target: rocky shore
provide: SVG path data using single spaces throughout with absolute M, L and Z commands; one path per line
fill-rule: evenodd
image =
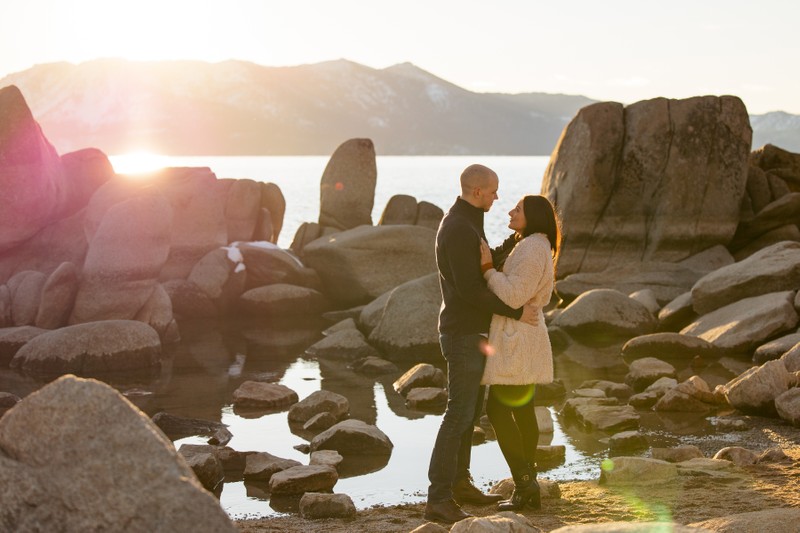
M 350 139 L 335 150 L 320 181 L 320 217 L 301 226 L 288 250 L 275 246 L 287 207 L 278 186 L 245 179 L 220 179 L 209 169 L 168 169 L 134 180 L 115 174 L 106 156 L 94 148 L 59 156 L 47 141 L 15 86 L 0 90 L 0 234 L 0 364 L 26 382 L 42 385 L 23 397 L 0 391 L 0 529 L 25 530 L 65 524 L 67 530 L 106 529 L 128 524 L 127 530 L 264 531 L 442 531 L 421 520 L 421 504 L 357 510 L 349 495 L 334 492 L 348 458 L 369 459 L 372 471 L 385 467 L 396 446 L 373 419 L 353 416 L 361 408 L 346 387 L 300 395 L 268 372 L 246 373 L 226 395 L 225 404 L 250 417 L 286 411 L 287 425 L 304 438 L 304 463 L 272 453 L 228 447 L 232 435 L 219 419 L 194 419 L 166 411 L 148 417 L 135 404 L 136 393 L 147 395 L 172 362 L 165 355 L 193 320 L 230 318 L 259 322 L 237 353 L 244 368 L 255 345 L 262 360 L 287 350 L 370 384 L 387 378 L 387 400 L 410 412 L 440 412 L 447 398 L 435 326 L 441 301 L 432 246 L 442 209 L 404 194 L 392 197 L 375 225 L 371 219 L 377 175 L 374 147 L 369 139 Z M 629 106 L 603 102 L 581 109 L 563 132 L 543 179 L 542 192 L 556 204 L 564 224 L 564 251 L 557 266 L 557 291 L 545 314 L 561 379 L 537 392 L 537 403 L 556 411 L 561 427 L 577 427 L 607 449 L 596 465 L 596 481 L 549 482 L 543 510 L 518 517 L 468 508 L 482 518 L 452 526 L 452 531 L 546 531 L 618 521 L 675 523 L 675 531 L 745 531 L 750 521 L 777 532 L 797 523 L 800 409 L 800 156 L 769 145 L 752 151 L 748 114 L 739 98 L 706 96 L 681 100 L 654 99 Z M 272 506 L 292 516 L 232 523 L 211 495 L 233 478 L 262 487 Z M 141 377 L 145 390 L 121 394 L 103 382 L 120 375 Z M 564 445 L 541 446 L 542 462 L 564 463 Z M 321 338 L 287 326 L 311 319 L 325 324 Z M 202 435 L 208 444 L 173 446 L 172 440 Z M 658 432 L 671 435 L 674 446 L 654 445 Z M 475 428 L 475 442 L 491 437 L 490 426 Z M 576 382 L 572 368 L 589 369 L 591 378 Z M 551 410 L 541 408 L 542 426 L 552 428 Z M 509 492 L 509 480 L 498 479 L 493 491 Z M 688 429 L 699 426 L 712 428 L 699 438 Z M 632 525 L 593 530 L 629 531 Z M 133 475 L 137 491 L 125 491 Z

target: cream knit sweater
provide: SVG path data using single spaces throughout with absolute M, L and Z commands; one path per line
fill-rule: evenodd
M 481 384 L 501 384 L 518 385 L 536 383 L 550 383 L 553 379 L 553 368 L 552 351 L 544 318 L 541 309 L 549 303 L 553 289 L 553 260 L 549 241 L 544 234 L 536 233 L 519 241 L 507 258 L 502 272 L 492 269 L 484 274 L 490 290 L 509 306 L 517 309 L 529 301 L 539 308 L 539 323 L 535 327 L 507 317 L 493 314 L 489 335 L 490 353 L 487 360 Z

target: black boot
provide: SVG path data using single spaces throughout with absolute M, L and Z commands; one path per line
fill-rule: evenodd
M 505 510 L 517 511 L 521 510 L 526 504 L 536 509 L 541 509 L 541 501 L 540 488 L 536 479 L 536 471 L 532 468 L 528 468 L 524 471 L 515 473 L 513 475 L 515 486 L 514 490 L 510 499 L 499 502 L 498 507 L 498 511 L 507 511 Z

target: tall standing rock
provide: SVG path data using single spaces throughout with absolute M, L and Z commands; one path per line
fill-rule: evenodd
M 377 173 L 374 145 L 370 139 L 350 139 L 338 147 L 331 157 L 321 179 L 319 224 L 323 226 L 328 226 L 343 230 L 354 228 L 360 225 L 372 225 L 371 213 L 373 207 Z
M 55 149 L 44 136 L 16 85 L 0 89 L 0 252 L 6 251 L 25 241 L 51 222 L 60 209 L 63 192 L 64 168 Z
M 705 96 L 679 100 L 660 98 L 636 103 L 627 107 L 612 102 L 593 104 L 582 109 L 564 130 L 545 173 L 541 191 L 560 209 L 564 229 L 564 244 L 558 266 L 559 276 L 579 272 L 601 271 L 615 264 L 646 261 L 678 261 L 717 244 L 727 244 L 733 236 L 739 220 L 740 206 L 747 182 L 749 152 L 752 134 L 746 109 L 740 99 L 730 96 Z

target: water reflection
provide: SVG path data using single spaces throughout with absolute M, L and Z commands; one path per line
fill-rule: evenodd
M 376 425 L 394 442 L 391 456 L 346 457 L 339 468 L 340 476 L 334 492 L 350 494 L 359 509 L 377 504 L 397 504 L 423 501 L 427 490 L 427 466 L 442 415 L 408 409 L 403 397 L 395 392 L 391 384 L 413 364 L 401 365 L 396 374 L 369 377 L 348 369 L 348 361 L 322 359 L 317 361 L 303 355 L 305 349 L 322 337 L 320 331 L 329 325 L 318 320 L 292 325 L 257 319 L 239 319 L 223 321 L 196 321 L 180 323 L 182 341 L 165 352 L 161 373 L 146 379 L 108 376 L 104 379 L 123 393 L 149 416 L 161 411 L 174 415 L 225 423 L 233 436 L 228 446 L 239 451 L 261 451 L 307 464 L 309 458 L 294 447 L 308 442 L 316 434 L 288 424 L 286 410 L 275 412 L 233 409 L 232 394 L 246 379 L 278 382 L 296 391 L 301 400 L 320 388 L 340 394 L 349 399 L 351 417 Z M 543 476 L 552 479 L 597 479 L 600 461 L 607 456 L 608 434 L 588 431 L 566 422 L 559 414 L 564 398 L 544 402 L 554 416 L 554 433 L 540 435 L 540 443 L 566 446 L 566 461 L 540 465 Z M 555 358 L 555 372 L 569 392 L 589 378 L 623 382 L 627 368 L 620 358 L 618 346 L 595 348 L 574 344 Z M 292 498 L 271 499 L 267 485 L 230 476 L 219 497 L 223 506 L 233 517 L 267 516 L 297 509 Z M 641 411 L 641 427 L 653 447 L 675 445 L 681 436 L 712 434 L 715 430 L 703 415 Z M 510 475 L 497 445 L 489 431 L 489 440 L 474 447 L 472 473 L 478 486 L 484 487 Z M 730 362 L 711 361 L 696 370 L 686 361 L 675 364 L 680 376 L 698 372 L 712 387 L 731 378 Z M 24 396 L 42 386 L 48 379 L 29 377 L 4 368 L 0 372 L 0 390 Z M 194 436 L 174 441 L 177 448 L 183 443 L 204 444 L 207 438 Z

